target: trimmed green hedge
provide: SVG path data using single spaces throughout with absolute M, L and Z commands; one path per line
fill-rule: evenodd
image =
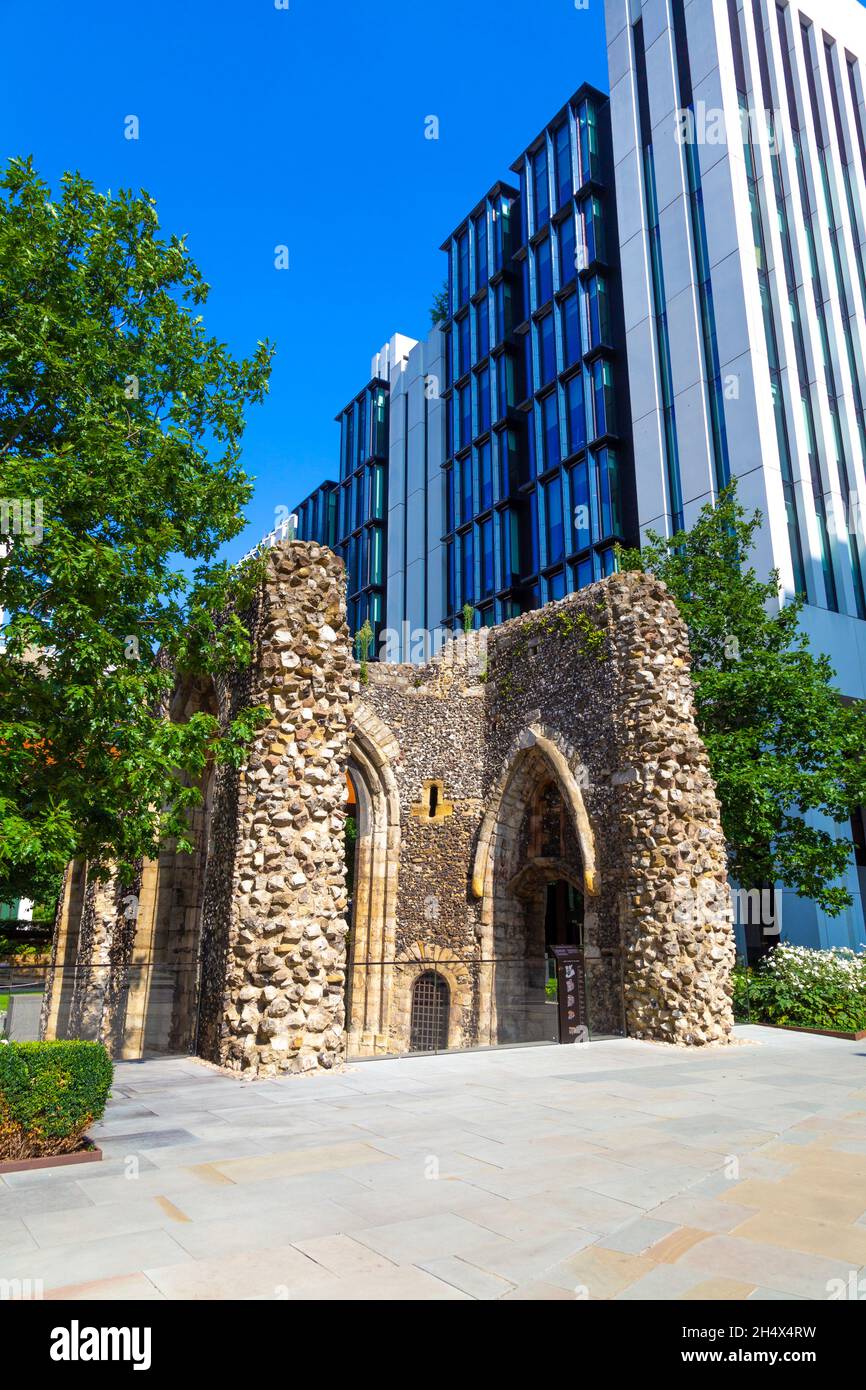
M 0 1161 L 66 1154 L 79 1148 L 87 1127 L 103 1115 L 111 1086 L 113 1067 L 105 1047 L 100 1042 L 71 1041 L 0 1043 Z

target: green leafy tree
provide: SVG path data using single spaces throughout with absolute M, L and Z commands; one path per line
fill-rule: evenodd
M 689 629 L 698 724 L 708 752 L 720 802 L 732 873 L 743 888 L 757 887 L 779 881 L 802 896 L 813 898 L 832 916 L 850 904 L 850 896 L 838 881 L 848 863 L 851 848 L 844 837 L 838 840 L 826 826 L 805 823 L 809 812 L 846 826 L 855 807 L 866 799 L 866 705 L 842 702 L 828 657 L 814 654 L 799 624 L 802 600 L 780 601 L 779 577 L 776 571 L 763 583 L 749 562 L 762 514 L 747 515 L 738 502 L 735 482 L 702 510 L 693 528 L 667 539 L 651 531 L 643 551 L 619 551 L 620 569 L 644 569 L 666 582 Z
M 448 282 L 445 281 L 440 291 L 434 294 L 430 312 L 431 325 L 434 327 L 448 319 Z
M 67 174 L 55 199 L 27 160 L 11 160 L 0 179 L 0 522 L 0 606 L 6 614 L 0 670 L 0 882 L 6 896 L 50 897 L 65 861 L 80 854 L 100 869 L 115 861 L 123 873 L 174 835 L 186 847 L 186 814 L 209 755 L 236 759 L 257 718 L 249 710 L 220 738 L 214 718 L 198 713 L 180 727 L 160 717 L 174 680 L 167 664 L 194 674 L 216 674 L 249 659 L 249 636 L 234 609 L 250 602 L 261 568 L 255 563 L 236 570 L 214 560 L 220 545 L 240 532 L 252 484 L 239 465 L 245 410 L 267 391 L 272 349 L 266 342 L 241 361 L 205 330 L 201 313 L 209 291 L 182 238 L 161 236 L 155 203 L 146 193 L 101 194 L 79 174 Z
M 359 661 L 359 675 L 361 683 L 367 683 L 369 674 L 368 669 L 369 656 L 373 643 L 375 634 L 368 618 L 365 618 L 364 624 L 355 634 L 356 649 Z

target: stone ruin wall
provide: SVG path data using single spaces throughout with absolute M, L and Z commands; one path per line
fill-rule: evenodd
M 344 848 L 347 743 L 358 682 L 345 620 L 344 567 L 330 551 L 316 545 L 296 543 L 271 549 L 263 605 L 257 624 L 257 656 L 248 701 L 267 706 L 272 716 L 254 741 L 234 793 L 217 800 L 214 813 L 215 842 L 209 858 L 203 912 L 200 1054 L 226 1067 L 262 1075 L 332 1066 L 342 1055 L 347 932 Z
M 735 959 L 725 849 L 707 755 L 696 731 L 686 629 L 664 586 L 642 575 L 623 574 L 494 629 L 459 638 L 426 666 L 374 666 L 360 697 L 395 738 L 401 753 L 393 768 L 400 794 L 400 879 L 397 914 L 397 959 L 418 962 L 398 978 L 403 1001 L 389 1041 L 392 1048 L 406 1047 L 411 979 L 431 963 L 448 979 L 456 1012 L 450 1042 L 495 1042 L 489 965 L 460 970 L 452 961 L 465 955 L 487 963 L 503 949 L 494 919 L 499 908 L 495 863 L 482 901 L 472 894 L 471 877 L 480 824 L 525 745 L 527 733 L 562 753 L 583 797 L 595 853 L 595 882 L 586 896 L 585 942 L 590 1029 L 692 1044 L 724 1040 L 732 1028 L 729 975 Z M 518 801 L 510 820 L 506 795 L 490 854 L 525 832 L 524 806 Z M 424 794 L 433 779 L 441 785 L 436 818 L 425 815 Z
M 330 550 L 297 541 L 269 551 L 267 583 L 252 622 L 257 654 L 250 671 L 216 691 L 221 719 L 246 703 L 264 703 L 271 713 L 241 769 L 216 768 L 210 795 L 207 840 L 199 867 L 199 1020 L 187 1028 L 200 1055 L 227 1068 L 261 1076 L 332 1067 L 345 1052 L 348 930 L 344 851 L 346 771 L 354 758 L 381 766 L 395 823 L 384 831 L 373 892 L 386 896 L 388 920 L 376 941 L 354 941 L 356 960 L 392 962 L 378 974 L 379 1012 L 367 1029 L 370 1052 L 408 1047 L 410 983 L 423 969 L 434 967 L 448 979 L 452 997 L 451 1046 L 496 1039 L 488 970 L 479 964 L 496 950 L 503 873 L 524 830 L 515 767 L 535 775 L 547 749 L 579 789 L 594 853 L 585 924 L 591 1022 L 595 1030 L 690 1044 L 724 1040 L 732 1027 L 729 981 L 734 952 L 724 844 L 707 757 L 695 727 L 685 628 L 663 586 L 641 575 L 619 575 L 486 633 L 457 639 L 425 667 L 372 665 L 361 684 L 346 625 L 343 565 Z M 46 1035 L 76 1012 L 109 1041 L 119 1033 L 111 1021 L 130 948 L 129 932 L 102 889 L 86 891 L 81 934 L 85 960 L 116 961 L 114 987 L 46 1003 Z M 73 884 L 55 944 L 59 960 L 70 957 Z M 428 793 L 435 782 L 438 797 L 432 818 Z

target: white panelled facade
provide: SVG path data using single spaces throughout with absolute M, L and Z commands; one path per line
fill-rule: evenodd
M 783 592 L 805 594 L 804 624 L 814 648 L 830 656 L 845 696 L 866 698 L 866 535 L 866 421 L 866 10 L 854 0 L 606 0 L 610 94 L 639 519 L 642 535 L 650 528 L 671 534 L 678 524 L 692 525 L 700 508 L 735 474 L 745 508 L 759 507 L 765 519 L 755 561 L 760 573 L 778 568 Z M 852 858 L 853 908 L 835 920 L 788 893 L 783 902 L 783 936 L 809 945 L 856 945 L 866 940 L 857 871 Z

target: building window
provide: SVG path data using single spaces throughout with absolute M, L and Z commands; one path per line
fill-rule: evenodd
M 502 515 L 503 577 L 503 583 L 507 586 L 518 582 L 521 570 L 521 546 L 520 517 L 516 509 L 510 508 Z
M 581 551 L 588 547 L 591 539 L 590 522 L 591 516 L 588 477 L 588 464 L 585 458 L 574 466 L 570 472 L 571 492 L 572 551 Z
M 547 597 L 549 602 L 558 600 L 565 597 L 566 589 L 566 583 L 564 571 L 560 569 L 547 577 Z
M 479 527 L 481 596 L 488 597 L 493 593 L 495 587 L 494 572 L 493 519 L 488 517 Z
M 454 613 L 457 607 L 456 594 L 456 544 L 452 541 L 447 543 L 446 548 L 446 605 L 448 613 Z
M 564 558 L 565 548 L 563 520 L 561 479 L 558 477 L 544 487 L 544 497 L 546 520 L 546 563 L 550 565 L 558 563 Z
M 460 536 L 461 560 L 461 606 L 467 603 L 472 603 L 474 599 L 474 551 L 472 529 Z
M 558 207 L 562 208 L 570 198 L 573 190 L 569 120 L 567 119 L 558 127 L 554 134 L 556 181 L 557 189 Z
M 369 516 L 374 519 L 382 519 L 384 515 L 384 464 L 374 464 L 369 467 Z
M 598 358 L 593 364 L 592 370 L 593 376 L 594 438 L 599 438 L 606 434 L 615 432 L 615 417 L 612 368 L 608 361 Z
M 471 349 L 470 318 L 468 312 L 456 321 L 456 333 L 455 338 L 457 349 L 457 358 L 455 366 L 455 374 L 457 378 L 462 377 L 469 369 L 471 361 Z
M 461 485 L 460 490 L 460 523 L 465 524 L 474 516 L 473 475 L 471 455 L 467 455 L 456 462 L 460 472 Z
M 514 429 L 507 429 L 500 437 L 500 450 L 501 486 L 502 496 L 506 497 L 516 492 L 527 479 L 526 452 L 522 445 L 525 436 Z
M 480 289 L 487 283 L 488 273 L 487 240 L 486 217 L 482 213 L 473 223 L 474 248 L 475 254 L 476 289 Z
M 537 300 L 536 307 L 540 308 L 552 298 L 553 290 L 551 244 L 549 235 L 535 249 L 535 267 Z
M 492 210 L 493 240 L 493 271 L 500 271 L 510 258 L 511 254 L 511 204 L 509 199 L 501 198 Z
M 446 533 L 454 531 L 456 514 L 455 497 L 455 488 L 456 466 L 445 469 L 446 526 Z
M 343 479 L 347 477 L 352 473 L 354 454 L 354 407 L 350 406 L 344 416 L 345 442 Z
M 497 373 L 497 418 L 501 418 L 516 405 L 515 380 L 515 361 L 509 353 L 505 353 L 497 359 L 496 367 Z
M 358 423 L 357 446 L 357 466 L 366 461 L 367 453 L 367 398 L 366 393 L 358 401 Z
M 571 454 L 575 453 L 584 448 L 586 444 L 586 423 L 582 373 L 578 372 L 575 376 L 571 377 L 566 384 L 566 408 L 568 428 L 568 447 Z
M 541 319 L 537 325 L 538 339 L 539 369 L 540 374 L 539 387 L 543 387 L 551 382 L 556 374 L 556 361 L 554 319 L 552 311 Z
M 512 290 L 510 284 L 503 282 L 496 286 L 495 299 L 496 321 L 496 343 L 502 343 L 510 334 L 513 328 Z
M 490 368 L 485 367 L 476 377 L 478 397 L 478 433 L 483 433 L 490 429 L 491 419 Z
M 368 584 L 378 585 L 382 583 L 382 530 L 378 527 L 372 527 L 368 533 Z
M 598 167 L 599 161 L 597 119 L 594 103 L 586 101 L 581 104 L 579 112 L 579 134 L 581 177 L 583 183 L 598 177 Z
M 468 232 L 464 231 L 457 239 L 457 251 L 458 273 L 457 281 L 458 295 L 457 307 L 462 307 L 469 300 L 469 241 Z
M 468 446 L 471 440 L 472 432 L 471 392 L 468 385 L 458 390 L 458 402 L 460 431 L 459 444 L 460 449 Z
M 534 217 L 534 231 L 538 231 L 549 219 L 550 211 L 548 180 L 547 153 L 545 145 L 532 158 L 532 170 Z
M 558 415 L 557 393 L 555 390 L 541 400 L 543 456 L 543 465 L 544 471 L 559 465 L 561 458 Z
M 612 449 L 601 449 L 596 458 L 597 482 L 597 490 L 601 538 L 606 539 L 621 535 L 621 529 L 618 468 L 616 455 Z
M 580 589 L 594 582 L 592 559 L 586 558 L 571 566 L 572 574 L 572 581 L 575 589 Z
M 413 984 L 410 1021 L 410 1051 L 421 1052 L 445 1050 L 448 1044 L 448 1027 L 450 1003 L 448 983 L 438 972 L 424 971 Z
M 559 273 L 560 287 L 565 287 L 574 279 L 577 267 L 576 252 L 575 220 L 573 213 L 569 213 L 558 225 L 559 251 Z
M 595 195 L 581 202 L 581 218 L 585 251 L 585 263 L 581 268 L 587 267 L 596 260 L 603 260 L 605 255 L 604 225 L 600 200 Z
M 580 319 L 577 293 L 572 293 L 562 302 L 561 309 L 564 367 L 568 368 L 579 361 L 581 353 L 580 328 Z
M 533 490 L 529 498 L 528 548 L 522 558 L 525 573 L 535 575 L 539 568 L 539 538 L 538 495 L 537 490 Z M 530 607 L 537 607 L 539 602 L 538 587 L 534 587 L 534 595 Z
M 388 444 L 387 435 L 387 422 L 386 393 L 384 389 L 376 388 L 373 399 L 373 448 L 376 455 L 380 457 L 386 456 Z
M 488 299 L 486 295 L 484 300 L 476 306 L 475 313 L 477 356 L 479 361 L 488 355 L 490 346 Z
M 489 438 L 478 447 L 479 504 L 481 512 L 489 509 L 493 504 L 492 448 Z
M 610 345 L 611 338 L 610 331 L 609 299 L 606 279 L 601 276 L 593 276 L 587 287 L 587 309 L 590 338 L 589 350 L 601 346 Z

